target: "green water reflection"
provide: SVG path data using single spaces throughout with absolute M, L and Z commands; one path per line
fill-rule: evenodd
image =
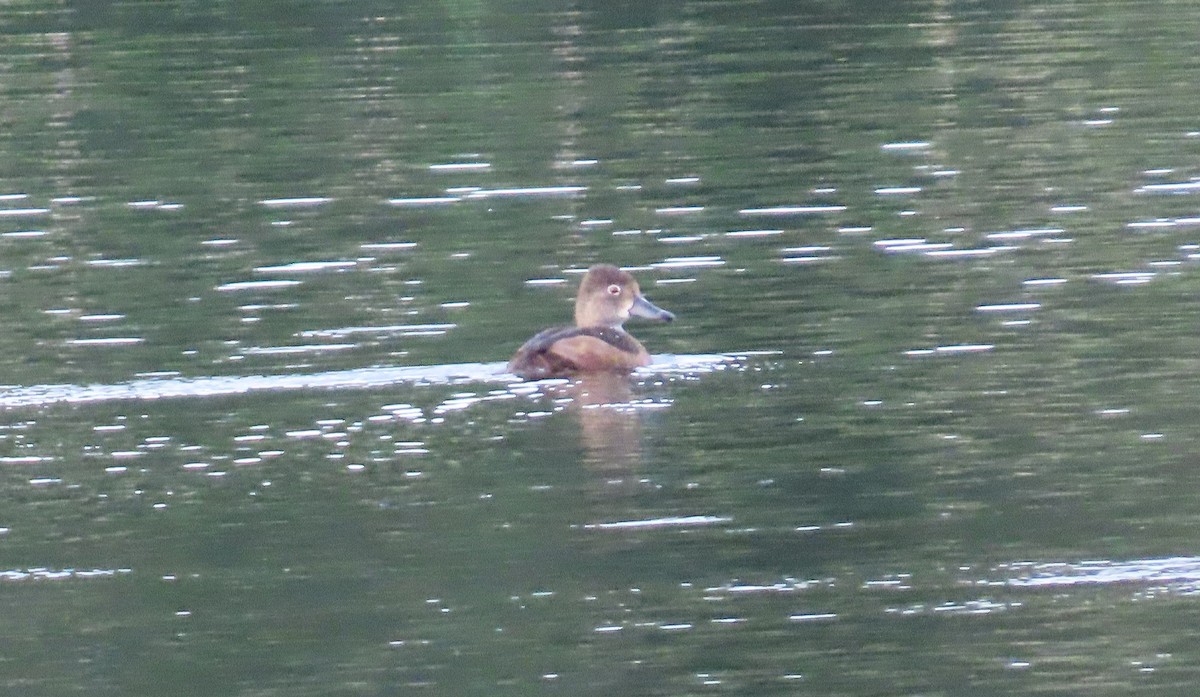
M 1197 129 L 1194 117 L 1200 13 L 1191 3 L 549 2 L 470 3 L 10 3 L 0 10 L 0 404 L 0 685 L 13 694 L 651 694 L 1191 694 L 1198 676 L 1196 447 Z M 671 326 L 629 325 L 661 363 L 630 380 L 524 386 L 488 373 L 538 328 L 567 321 L 579 271 L 599 261 L 631 266 L 648 294 L 679 317 Z M 356 383 L 357 368 L 423 366 L 440 379 Z M 157 380 L 196 388 L 167 398 L 138 389 Z M 739 358 L 681 369 L 689 356 L 732 352 Z M 320 373 L 343 381 L 300 389 L 287 380 Z M 483 372 L 443 380 L 447 365 L 483 364 Z

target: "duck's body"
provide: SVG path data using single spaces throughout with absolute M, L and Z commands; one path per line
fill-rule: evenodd
M 533 380 L 554 377 L 562 377 L 587 372 L 629 372 L 650 362 L 649 354 L 636 339 L 619 327 L 586 327 L 564 326 L 544 330 L 527 341 L 516 353 L 508 365 L 508 371 L 523 378 Z
M 590 267 L 581 284 L 575 305 L 575 326 L 551 328 L 538 333 L 519 349 L 508 364 L 508 371 L 526 379 L 539 379 L 593 372 L 628 372 L 650 363 L 650 357 L 644 346 L 622 328 L 624 321 L 632 316 L 667 321 L 674 319 L 674 315 L 652 304 L 642 295 L 636 282 L 629 273 L 608 264 Z

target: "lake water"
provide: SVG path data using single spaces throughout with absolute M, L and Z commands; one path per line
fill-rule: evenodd
M 1200 681 L 1200 457 L 1198 450 L 1200 235 L 1200 6 L 1190 2 L 741 2 L 187 3 L 9 3 L 0 8 L 0 229 L 0 687 L 20 695 L 797 695 L 1192 695 Z M 581 270 L 601 261 L 631 268 L 650 299 L 679 316 L 671 325 L 629 323 L 656 361 L 633 377 L 523 383 L 502 372 L 510 353 L 539 328 L 568 321 Z

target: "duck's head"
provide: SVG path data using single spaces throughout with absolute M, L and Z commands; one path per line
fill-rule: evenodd
M 619 327 L 632 316 L 661 321 L 670 321 L 674 319 L 673 314 L 654 305 L 643 296 L 636 281 L 629 273 L 611 265 L 595 265 L 590 268 L 584 277 L 577 296 L 575 308 L 575 324 L 580 327 Z

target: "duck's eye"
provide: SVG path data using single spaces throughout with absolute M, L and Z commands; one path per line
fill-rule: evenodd
M 612 284 L 608 286 L 607 291 L 610 295 L 615 296 L 620 295 L 621 291 L 621 286 L 617 284 Z

